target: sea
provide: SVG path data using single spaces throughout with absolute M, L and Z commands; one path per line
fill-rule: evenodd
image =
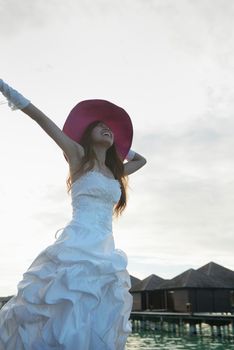
M 198 350 L 234 350 L 234 336 L 229 332 L 224 333 L 220 336 L 212 336 L 209 334 L 209 330 L 205 329 L 203 334 L 194 335 L 184 334 L 170 334 L 166 332 L 154 331 L 134 331 L 129 335 L 126 346 L 126 350 L 139 350 L 143 349 L 152 350 L 175 350 L 179 349 Z

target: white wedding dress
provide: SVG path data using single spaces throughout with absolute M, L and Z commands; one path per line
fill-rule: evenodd
M 0 310 L 0 350 L 124 350 L 128 335 L 131 331 L 131 324 L 129 320 L 132 304 L 132 297 L 129 291 L 131 286 L 129 273 L 126 269 L 127 265 L 127 256 L 123 251 L 115 248 L 112 230 L 112 217 L 113 207 L 119 200 L 121 193 L 119 182 L 96 171 L 88 171 L 72 184 L 71 193 L 71 200 L 73 212 L 72 217 L 55 242 L 40 253 L 25 273 L 18 285 L 18 293 Z

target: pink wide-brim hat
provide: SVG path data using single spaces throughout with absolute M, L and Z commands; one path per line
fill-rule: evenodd
M 92 123 L 99 120 L 105 124 L 110 128 L 114 135 L 114 142 L 118 153 L 121 159 L 124 161 L 130 149 L 132 143 L 133 133 L 133 128 L 131 120 L 129 116 L 126 111 L 122 108 L 108 101 L 104 100 L 96 99 L 86 100 L 80 102 L 72 109 L 67 118 L 63 127 L 63 132 L 68 136 L 75 141 L 79 143 L 87 127 Z

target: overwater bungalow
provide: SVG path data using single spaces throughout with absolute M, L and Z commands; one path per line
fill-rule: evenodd
M 161 284 L 158 288 L 159 289 L 164 291 L 165 308 L 169 311 L 180 312 L 231 312 L 230 295 L 230 290 L 227 286 L 202 272 L 192 269 L 190 269 L 168 281 Z
M 135 311 L 144 310 L 151 309 L 149 310 L 157 309 L 161 309 L 162 307 L 162 301 L 160 296 L 161 292 L 162 291 L 156 291 L 156 289 L 161 283 L 165 281 L 165 280 L 158 276 L 153 274 L 151 274 L 151 275 L 139 282 L 132 286 L 131 290 L 130 288 L 130 293 L 132 294 L 133 298 L 133 306 L 132 310 Z
M 234 271 L 231 270 L 214 262 L 209 262 L 209 263 L 203 266 L 196 270 L 204 273 L 210 277 L 211 277 L 217 281 L 221 282 L 224 285 L 229 287 L 230 288 L 234 288 Z
M 177 312 L 210 312 L 215 313 L 220 312 L 225 313 L 229 312 L 234 313 L 234 271 L 226 268 L 213 262 L 211 262 L 196 270 L 190 269 L 178 275 L 170 280 L 166 280 L 153 274 L 141 281 L 133 285 L 130 291 L 133 296 L 133 306 L 132 311 L 140 311 L 147 310 Z
M 141 281 L 140 279 L 134 276 L 130 275 L 131 285 L 132 288 L 134 286 Z
M 233 314 L 234 312 L 234 271 L 229 269 L 214 262 L 210 262 L 197 270 L 202 272 L 206 274 L 207 276 L 212 277 L 215 281 L 219 281 L 223 285 L 223 289 L 226 287 L 226 297 L 224 294 L 225 293 L 222 289 L 221 296 L 220 294 L 220 290 L 217 290 L 213 293 L 215 293 L 216 305 L 218 304 L 218 309 L 223 309 L 223 305 L 224 300 L 228 300 L 230 303 L 230 307 L 227 309 L 230 309 Z

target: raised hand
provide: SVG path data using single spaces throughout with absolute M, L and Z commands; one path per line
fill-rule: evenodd
M 3 95 L 7 98 L 9 107 L 13 110 L 20 109 L 22 109 L 29 105 L 30 101 L 23 96 L 17 91 L 12 88 L 8 85 L 1 79 L 0 80 L 0 90 Z

